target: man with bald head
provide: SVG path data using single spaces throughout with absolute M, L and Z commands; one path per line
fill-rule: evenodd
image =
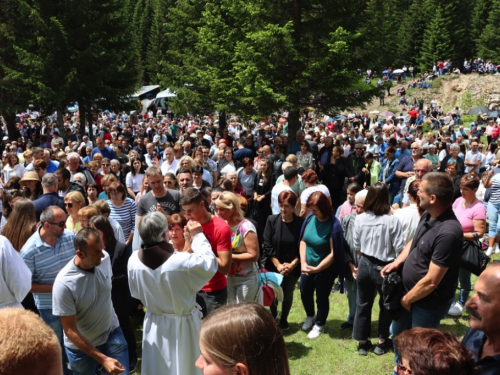
M 485 269 L 479 277 L 474 286 L 474 295 L 469 299 L 465 305 L 470 314 L 469 323 L 470 327 L 463 339 L 462 343 L 467 347 L 473 351 L 476 363 L 479 368 L 481 375 L 491 375 L 500 373 L 500 314 L 497 313 L 500 311 L 500 264 L 495 264 Z
M 414 163 L 414 175 L 410 177 L 406 180 L 406 184 L 404 188 L 402 199 L 402 203 L 403 207 L 409 206 L 410 203 L 409 198 L 407 193 L 410 185 L 413 181 L 418 180 L 418 181 L 422 180 L 423 176 L 433 171 L 432 164 L 431 160 L 424 158 L 422 158 Z

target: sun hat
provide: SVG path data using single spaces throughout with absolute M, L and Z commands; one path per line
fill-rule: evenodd
M 33 171 L 28 171 L 30 172 L 26 172 L 26 173 L 23 177 L 19 182 L 22 183 L 25 181 L 40 181 L 39 177 L 37 173 Z

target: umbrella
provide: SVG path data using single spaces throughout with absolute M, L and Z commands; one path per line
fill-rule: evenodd
M 467 114 L 470 115 L 478 115 L 490 112 L 489 108 L 484 106 L 478 106 L 480 107 L 475 107 L 469 110 Z
M 387 70 L 382 71 L 383 74 L 386 74 L 390 72 Z
M 496 118 L 500 117 L 498 115 L 498 111 L 491 111 L 493 112 L 489 112 L 488 115 L 488 116 L 492 118 Z
M 345 120 L 348 118 L 345 116 L 340 114 L 338 115 L 333 117 L 333 121 L 338 121 Z
M 389 117 L 395 116 L 395 114 L 391 112 L 387 111 L 383 111 L 385 112 L 382 112 L 378 115 L 382 116 Z
M 369 114 L 379 114 L 380 112 L 381 111 L 373 110 L 375 111 L 370 111 Z
M 405 72 L 401 69 L 397 69 L 392 72 L 395 74 L 401 74 Z

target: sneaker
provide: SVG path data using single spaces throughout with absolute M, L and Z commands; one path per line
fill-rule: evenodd
M 373 345 L 372 345 L 371 341 L 368 341 L 362 344 L 363 343 L 360 343 L 358 345 L 358 354 L 361 355 L 365 356 L 367 355 L 369 350 L 371 349 Z
M 458 317 L 462 315 L 464 309 L 463 305 L 462 307 L 457 301 L 454 305 L 452 305 L 448 312 L 448 316 L 449 315 Z
M 337 281 L 332 289 L 332 293 L 336 293 L 340 291 L 341 287 L 341 286 L 340 282 Z
M 500 253 L 500 247 L 498 243 L 496 243 L 494 249 L 494 253 L 496 254 Z
M 307 336 L 310 339 L 315 339 L 321 335 L 324 331 L 324 326 L 322 326 L 314 325 L 314 326 Z
M 392 347 L 392 341 L 388 339 L 387 339 L 383 342 L 385 343 L 378 343 L 376 346 L 374 350 L 374 353 L 377 355 L 382 355 L 388 352 Z
M 288 331 L 290 327 L 289 328 L 289 323 L 286 321 L 280 321 L 278 325 L 281 330 L 284 331 Z
M 494 250 L 495 252 L 494 247 L 488 247 L 488 248 L 485 254 L 488 256 L 491 256 L 494 252 Z
M 347 321 L 343 323 L 342 323 L 340 327 L 341 330 L 349 329 L 353 328 L 353 324 L 349 323 Z
M 311 317 L 306 317 L 305 321 L 302 327 L 302 330 L 307 331 L 309 331 L 315 323 L 316 315 L 315 315 Z

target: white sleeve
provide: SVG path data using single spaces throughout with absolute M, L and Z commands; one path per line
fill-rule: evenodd
M 132 188 L 133 186 L 133 177 L 131 172 L 128 172 L 126 176 L 126 187 L 128 188 Z
M 17 302 L 22 302 L 23 300 L 31 289 L 31 282 L 32 274 L 30 270 L 19 254 L 15 250 L 10 242 L 7 238 L 3 237 L 3 241 L 1 250 L 2 258 L 2 273 L 7 286 Z
M 190 254 L 189 261 L 189 280 L 193 291 L 198 291 L 214 276 L 218 269 L 218 262 L 210 243 L 203 233 L 199 233 L 194 236 L 191 246 L 194 254 Z

